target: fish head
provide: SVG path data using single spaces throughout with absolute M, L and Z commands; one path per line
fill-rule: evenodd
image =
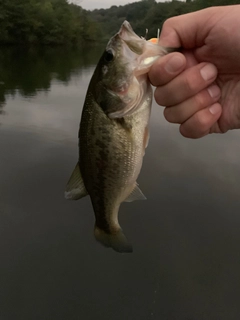
M 109 118 L 121 118 L 134 112 L 141 104 L 146 95 L 150 84 L 147 77 L 147 73 L 152 65 L 158 57 L 164 55 L 168 52 L 163 47 L 147 41 L 136 34 L 128 21 L 124 21 L 118 33 L 110 39 L 94 73 L 95 97 L 98 103 Z

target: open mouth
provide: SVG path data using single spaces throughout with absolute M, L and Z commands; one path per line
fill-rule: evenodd
M 130 50 L 134 52 L 135 54 L 140 55 L 143 53 L 143 45 L 144 41 L 134 32 L 129 22 L 125 20 L 122 25 L 118 33 L 119 37 L 126 43 Z
M 122 40 L 129 40 L 129 39 L 131 36 L 135 38 L 139 38 L 138 36 L 133 30 L 130 24 L 126 19 L 122 24 L 120 29 L 118 33 Z

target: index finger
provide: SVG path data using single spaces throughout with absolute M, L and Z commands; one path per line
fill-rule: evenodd
M 160 35 L 159 44 L 163 46 L 177 48 L 182 47 L 186 49 L 192 49 L 204 45 L 204 41 L 209 32 L 214 25 L 216 21 L 215 17 L 216 11 L 221 12 L 224 10 L 220 7 L 218 9 L 214 8 L 209 8 L 191 13 L 186 14 L 170 18 L 163 23 L 162 31 Z
M 159 58 L 154 64 L 151 68 L 148 74 L 150 82 L 153 84 L 151 85 L 158 86 L 163 85 L 169 82 L 170 81 L 183 71 L 186 65 L 186 59 L 184 55 L 178 52 L 173 52 Z

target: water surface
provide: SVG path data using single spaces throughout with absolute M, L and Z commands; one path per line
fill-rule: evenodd
M 199 140 L 191 140 L 180 137 L 177 126 L 166 123 L 162 115 L 162 109 L 154 103 L 151 120 L 151 138 L 144 160 L 143 168 L 138 181 L 148 200 L 122 204 L 120 211 L 120 223 L 134 248 L 133 254 L 119 254 L 98 244 L 93 237 L 94 216 L 89 197 L 75 202 L 65 200 L 63 196 L 65 185 L 76 163 L 78 155 L 77 136 L 81 111 L 87 87 L 95 65 L 101 53 L 98 48 L 80 50 L 56 49 L 26 51 L 11 48 L 0 51 L 0 245 L 0 320 L 25 319 L 53 320 L 104 319 L 123 320 L 127 319 L 196 320 L 238 320 L 240 312 L 239 300 L 240 292 L 240 253 L 240 199 L 239 195 L 240 175 L 240 131 L 233 131 L 223 135 L 212 135 Z

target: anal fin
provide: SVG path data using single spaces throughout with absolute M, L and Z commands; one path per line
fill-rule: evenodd
M 124 201 L 125 202 L 131 202 L 137 200 L 146 200 L 146 198 L 138 186 L 138 185 L 136 182 L 135 185 L 132 191 Z

